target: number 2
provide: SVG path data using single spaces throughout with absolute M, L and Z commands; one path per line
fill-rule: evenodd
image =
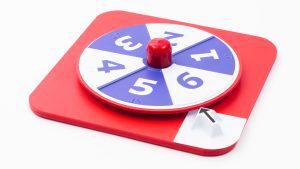
M 129 51 L 135 50 L 141 47 L 143 45 L 140 43 L 136 43 L 138 44 L 133 45 L 133 42 L 129 41 L 125 42 L 124 41 L 133 38 L 130 36 L 124 36 L 120 38 L 119 38 L 115 41 L 115 45 L 122 47 L 123 47 L 124 50 Z
M 152 93 L 153 89 L 151 85 L 153 85 L 157 84 L 157 81 L 151 80 L 150 79 L 138 78 L 134 85 L 134 88 L 130 88 L 129 90 L 129 94 L 130 93 L 137 95 L 148 95 Z M 138 89 L 140 90 L 137 90 Z
M 176 38 L 182 37 L 185 35 L 177 33 L 175 33 L 166 31 L 163 33 L 170 36 L 164 37 L 168 40 Z M 178 44 L 176 43 L 171 43 L 172 46 L 176 46 Z

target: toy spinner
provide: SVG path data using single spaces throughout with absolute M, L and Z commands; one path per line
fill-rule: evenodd
M 259 37 L 175 21 L 121 11 L 113 11 L 99 15 L 33 92 L 30 96 L 30 106 L 37 115 L 50 119 L 114 134 L 193 153 L 203 155 L 219 155 L 230 151 L 236 144 L 250 115 L 251 111 L 268 75 L 276 56 L 276 47 L 269 41 Z

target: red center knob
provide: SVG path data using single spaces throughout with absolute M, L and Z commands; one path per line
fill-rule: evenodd
M 163 38 L 157 38 L 150 40 L 150 41 L 147 46 L 147 64 L 152 67 L 157 68 L 165 68 L 171 65 L 172 63 L 172 50 L 171 45 L 169 41 Z

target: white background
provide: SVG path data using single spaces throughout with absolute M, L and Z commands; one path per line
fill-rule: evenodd
M 64 1 L 60 0 L 42 1 L 27 0 L 23 1 L 0 1 L 0 76 L 1 80 L 0 93 L 0 168 L 111 168 L 240 168 L 300 168 L 299 161 L 300 141 L 299 136 L 300 124 L 299 120 L 300 114 L 299 108 L 300 82 L 300 56 L 299 52 L 300 48 L 300 18 L 299 1 L 254 0 L 244 1 L 234 0 L 220 1 L 214 0 L 198 1 L 194 0 L 170 1 L 157 0 L 145 1 L 139 0 L 127 1 L 123 0 L 117 1 Z M 33 114 L 29 107 L 28 99 L 29 95 L 98 14 L 110 10 L 124 10 L 181 21 L 261 36 L 269 39 L 275 43 L 278 49 L 278 56 L 254 109 L 242 136 L 236 148 L 228 154 L 216 157 L 204 157 L 158 146 L 78 127 L 40 118 Z

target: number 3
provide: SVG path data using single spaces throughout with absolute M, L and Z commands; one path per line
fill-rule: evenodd
M 135 44 L 137 45 L 133 45 L 133 42 L 129 41 L 128 42 L 124 42 L 125 40 L 133 38 L 130 36 L 124 36 L 120 38 L 119 38 L 115 41 L 115 45 L 122 47 L 123 47 L 124 50 L 129 51 L 135 50 L 141 47 L 143 45 L 140 43 Z
M 138 78 L 134 85 L 134 86 L 136 89 L 132 88 L 129 89 L 129 93 L 131 93 L 137 95 L 147 95 L 151 93 L 152 93 L 153 89 L 150 85 L 154 85 L 157 84 L 157 81 L 151 80 L 150 79 Z M 143 90 L 135 90 L 137 89 L 142 89 Z

